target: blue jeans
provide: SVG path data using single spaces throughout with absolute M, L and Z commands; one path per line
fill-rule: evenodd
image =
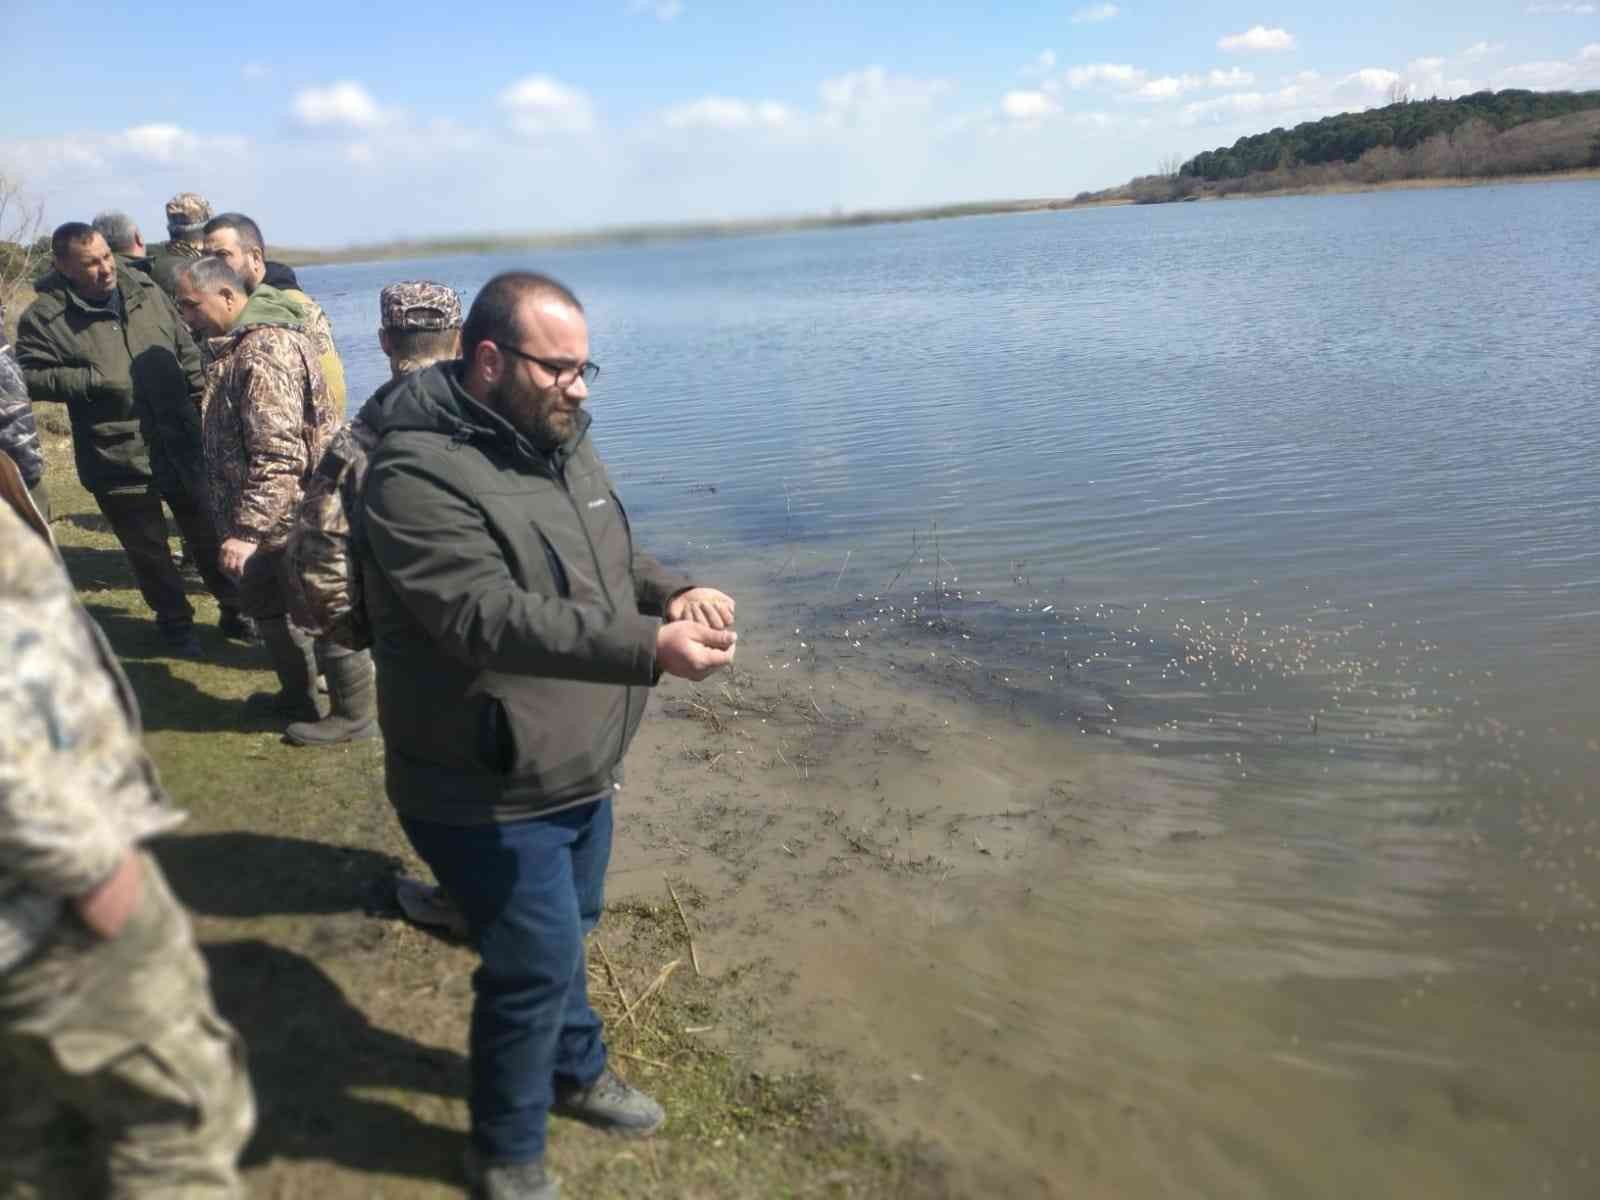
M 526 1162 L 543 1158 L 548 1114 L 556 1088 L 588 1086 L 607 1065 L 601 1020 L 588 1003 L 583 940 L 599 919 L 612 838 L 612 802 L 609 794 L 601 800 L 544 817 L 497 825 L 457 826 L 403 818 L 402 825 L 414 848 L 461 908 L 482 963 L 473 976 L 475 998 L 470 1031 L 470 1103 L 473 1144 L 488 1162 Z

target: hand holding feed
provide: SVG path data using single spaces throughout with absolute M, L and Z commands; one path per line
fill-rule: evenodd
M 657 662 L 664 672 L 694 681 L 700 681 L 733 661 L 737 634 L 729 630 L 719 630 L 688 621 L 662 623 L 657 634 Z
M 734 623 L 735 603 L 732 598 L 718 589 L 707 587 L 692 587 L 674 596 L 668 603 L 666 610 L 667 618 L 672 621 L 689 620 L 719 630 L 731 628 Z

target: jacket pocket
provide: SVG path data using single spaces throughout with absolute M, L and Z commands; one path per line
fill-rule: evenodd
M 515 771 L 519 760 L 516 736 L 504 704 L 498 697 L 487 696 L 479 716 L 478 737 L 479 757 L 492 772 L 508 775 Z

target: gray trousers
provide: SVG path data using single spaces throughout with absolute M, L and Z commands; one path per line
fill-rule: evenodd
M 143 897 L 118 938 L 103 942 L 68 914 L 37 953 L 0 977 L 0 1197 L 51 1200 L 106 1196 L 114 1200 L 235 1200 L 244 1195 L 235 1164 L 254 1127 L 254 1103 L 238 1034 L 217 1014 L 188 917 L 173 897 L 155 860 L 143 855 Z

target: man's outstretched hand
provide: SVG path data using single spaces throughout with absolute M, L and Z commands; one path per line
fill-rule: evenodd
M 692 621 L 716 630 L 731 629 L 734 623 L 735 603 L 731 597 L 717 589 L 706 587 L 691 587 L 673 596 L 666 606 L 666 615 L 669 621 Z
M 732 662 L 737 634 L 730 630 L 716 629 L 686 619 L 664 623 L 659 627 L 656 653 L 657 663 L 664 672 L 694 681 L 699 681 Z

